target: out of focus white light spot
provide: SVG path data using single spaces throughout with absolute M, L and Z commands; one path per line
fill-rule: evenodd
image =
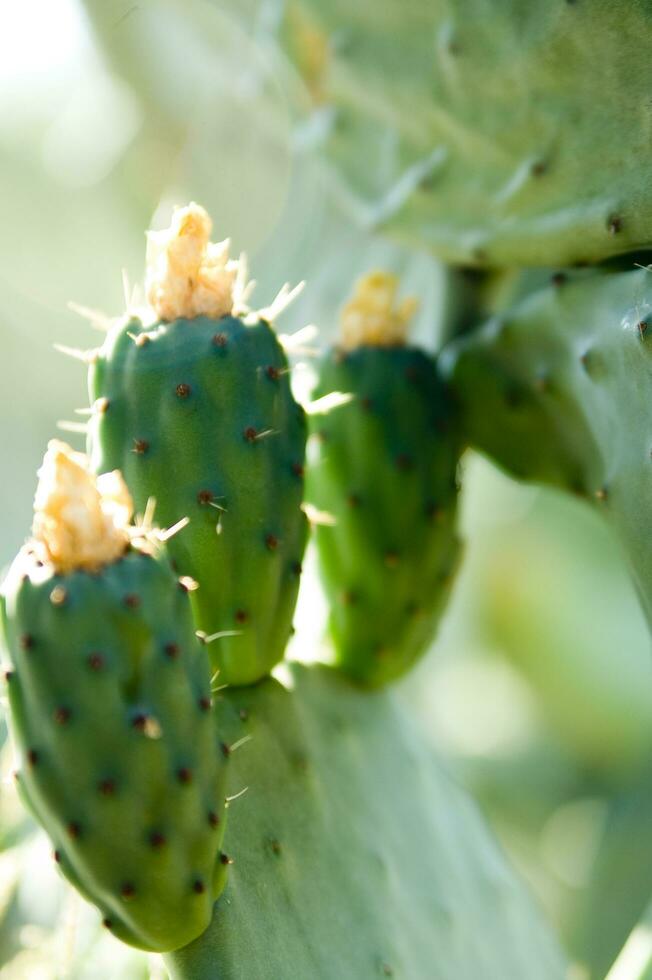
M 86 30 L 78 0 L 20 0 L 17 2 L 5 2 L 0 7 L 0 86 L 8 80 L 17 85 L 24 85 L 26 78 L 50 75 L 54 69 L 67 65 L 86 36 Z
M 142 116 L 139 105 L 128 87 L 118 80 L 104 75 L 90 77 L 71 97 L 54 119 L 44 137 L 42 149 L 44 165 L 53 177 L 66 186 L 78 187 L 94 185 L 109 174 L 139 129 Z
M 546 823 L 541 834 L 540 847 L 543 860 L 553 873 L 568 886 L 580 888 L 587 884 L 599 845 L 605 818 L 605 804 L 603 800 L 595 799 L 583 799 L 561 806 L 555 810 Z
M 637 977 L 643 977 L 643 972 L 652 962 L 652 929 L 647 925 L 639 925 L 631 933 L 621 953 L 607 976 L 606 980 L 630 980 Z
M 529 741 L 536 727 L 536 707 L 528 687 L 509 665 L 498 660 L 470 660 L 452 661 L 440 667 L 432 692 L 433 704 L 431 714 L 438 738 L 442 739 L 453 753 L 465 756 L 486 757 L 517 750 Z

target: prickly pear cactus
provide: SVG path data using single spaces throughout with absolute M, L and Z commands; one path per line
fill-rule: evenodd
M 360 280 L 355 297 L 343 308 L 340 344 L 326 353 L 320 365 L 317 399 L 338 391 L 352 395 L 354 400 L 323 416 L 313 415 L 315 457 L 309 468 L 309 498 L 334 520 L 318 525 L 315 532 L 323 580 L 331 604 L 330 627 L 337 664 L 358 681 L 373 685 L 389 681 L 407 670 L 428 645 L 447 600 L 461 548 L 455 530 L 457 488 L 455 477 L 458 455 L 457 434 L 451 426 L 450 406 L 437 375 L 434 361 L 426 352 L 406 344 L 405 337 L 412 306 L 409 300 L 395 308 L 396 279 L 377 272 Z
M 148 297 L 157 319 L 128 316 L 114 325 L 90 367 L 90 395 L 95 408 L 90 427 L 89 450 L 96 473 L 121 469 L 139 511 L 154 497 L 158 524 L 170 525 L 189 517 L 189 527 L 168 543 L 169 552 L 179 572 L 192 577 L 199 587 L 190 595 L 197 627 L 207 636 L 212 662 L 224 683 L 249 684 L 265 676 L 282 657 L 291 629 L 308 526 L 301 508 L 306 431 L 303 411 L 290 394 L 288 361 L 268 319 L 273 310 L 245 316 L 241 264 L 227 260 L 227 244 L 209 245 L 210 222 L 204 210 L 192 205 L 176 212 L 170 231 L 150 236 Z
M 426 980 L 563 980 L 565 969 L 562 955 L 519 882 L 508 869 L 472 803 L 430 754 L 393 692 L 359 691 L 332 669 L 294 664 L 284 667 L 282 680 L 269 679 L 254 688 L 225 690 L 219 707 L 221 724 L 232 742 L 249 733 L 253 739 L 232 755 L 232 788 L 249 790 L 230 806 L 225 845 L 233 861 L 226 889 L 217 904 L 213 923 L 199 940 L 165 958 L 172 980 L 303 980 L 307 978 L 377 980 L 388 977 Z
M 648 149 L 650 126 L 649 92 L 652 81 L 652 11 L 648 3 L 606 0 L 588 3 L 563 0 L 536 3 L 476 0 L 385 0 L 381 6 L 373 0 L 291 0 L 285 5 L 280 38 L 303 78 L 308 94 L 301 121 L 343 179 L 358 214 L 367 222 L 403 240 L 430 248 L 446 260 L 471 265 L 552 265 L 599 260 L 652 242 L 652 169 Z M 636 70 L 632 70 L 632 52 L 636 52 Z
M 131 545 L 128 524 L 132 509 L 124 486 L 114 473 L 96 482 L 86 469 L 84 457 L 52 442 L 41 472 L 33 540 L 19 553 L 3 586 L 1 607 L 8 667 L 5 673 L 13 733 L 21 762 L 16 777 L 22 798 L 53 840 L 55 858 L 64 874 L 101 912 L 106 928 L 127 943 L 149 950 L 170 950 L 188 943 L 206 928 L 226 876 L 220 848 L 224 825 L 226 762 L 214 723 L 209 671 L 204 649 L 194 634 L 188 596 L 160 551 Z
M 590 276 L 573 283 L 562 278 L 489 322 L 481 330 L 450 345 L 439 360 L 450 381 L 462 416 L 462 428 L 470 444 L 487 453 L 516 477 L 558 486 L 594 502 L 614 524 L 630 561 L 646 613 L 652 621 L 652 519 L 647 505 L 652 493 L 652 469 L 649 438 L 652 412 L 652 281 L 647 269 L 618 274 Z

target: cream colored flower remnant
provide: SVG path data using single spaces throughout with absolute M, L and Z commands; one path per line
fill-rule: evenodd
M 353 297 L 343 306 L 340 322 L 340 345 L 348 351 L 364 345 L 384 347 L 401 346 L 405 344 L 410 321 L 416 310 L 418 304 L 415 298 L 406 298 L 397 303 L 398 279 L 394 275 L 376 270 L 357 281 Z
M 205 209 L 193 202 L 187 206 L 175 210 L 169 230 L 148 232 L 146 290 L 148 303 L 159 319 L 169 321 L 180 317 L 191 318 L 202 315 L 217 319 L 234 311 L 245 288 L 245 270 L 243 260 L 229 259 L 229 240 L 211 244 L 212 221 Z
M 34 502 L 33 543 L 40 558 L 58 573 L 68 573 L 77 569 L 93 571 L 119 558 L 130 542 L 130 524 L 133 514 L 133 504 L 121 474 L 117 470 L 97 477 L 89 471 L 87 457 L 59 440 L 51 440 L 38 474 L 39 480 Z

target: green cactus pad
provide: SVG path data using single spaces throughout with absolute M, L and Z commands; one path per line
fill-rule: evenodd
M 245 685 L 261 679 L 282 658 L 292 624 L 308 524 L 301 509 L 305 444 L 305 414 L 291 395 L 287 360 L 271 326 L 262 319 L 249 325 L 230 315 L 217 320 L 201 317 L 162 322 L 145 330 L 137 319 L 125 320 L 115 325 L 90 369 L 90 392 L 97 409 L 91 423 L 89 450 L 95 472 L 121 469 L 138 510 L 143 511 L 150 497 L 156 500 L 156 522 L 169 527 L 187 516 L 189 525 L 169 541 L 168 548 L 179 574 L 191 576 L 200 587 L 190 595 L 197 627 L 206 634 L 229 633 L 208 646 L 214 667 L 220 670 L 220 682 Z
M 385 0 L 380 10 L 376 0 L 291 0 L 280 37 L 312 96 L 301 119 L 305 130 L 326 153 L 354 199 L 357 214 L 368 223 L 456 263 L 479 265 L 554 265 L 597 260 L 652 244 L 652 164 L 649 148 L 652 119 L 649 96 L 652 80 L 652 7 L 632 0 L 549 0 L 545 3 L 469 0 Z
M 502 316 L 493 318 L 479 331 L 450 345 L 439 360 L 452 385 L 463 417 L 462 426 L 469 443 L 489 455 L 517 478 L 558 486 L 593 501 L 613 523 L 627 553 L 646 614 L 652 622 L 652 463 L 650 433 L 652 426 L 652 279 L 647 269 L 618 274 L 598 275 L 573 282 L 561 280 L 527 299 Z
M 334 525 L 318 525 L 315 532 L 324 584 L 331 604 L 330 627 L 338 665 L 358 681 L 375 686 L 403 674 L 428 645 L 445 605 L 461 549 L 455 530 L 458 444 L 433 358 L 413 347 L 363 347 L 347 352 L 337 350 L 327 353 L 321 363 L 317 397 L 336 391 L 353 394 L 354 400 L 324 416 L 313 416 L 314 459 L 310 461 L 308 494 L 312 503 L 335 519 Z
M 95 574 L 79 571 L 66 575 L 53 574 L 25 548 L 15 561 L 4 584 L 2 606 L 5 646 L 10 660 L 6 677 L 15 742 L 22 760 L 16 780 L 23 799 L 52 839 L 55 858 L 66 877 L 100 910 L 106 926 L 124 942 L 149 950 L 170 950 L 190 942 L 206 928 L 226 876 L 220 850 L 224 824 L 225 760 L 214 725 L 208 666 L 203 648 L 195 636 L 188 598 L 165 559 L 133 551 Z
M 220 718 L 232 741 L 248 732 L 254 737 L 231 757 L 233 789 L 248 787 L 247 794 L 230 805 L 225 847 L 234 862 L 210 928 L 195 943 L 165 958 L 173 980 L 313 980 L 384 980 L 561 980 L 565 975 L 563 957 L 524 889 L 507 866 L 470 800 L 435 761 L 392 692 L 361 692 L 331 669 L 294 664 L 282 684 L 270 678 L 253 689 L 226 690 Z

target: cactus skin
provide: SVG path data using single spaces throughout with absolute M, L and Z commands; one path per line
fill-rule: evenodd
M 328 351 L 321 364 L 317 398 L 337 390 L 355 395 L 354 401 L 323 416 L 313 416 L 316 459 L 309 464 L 308 496 L 312 503 L 335 518 L 335 526 L 317 526 L 315 533 L 324 585 L 331 604 L 330 628 L 338 666 L 358 681 L 370 685 L 379 685 L 404 674 L 428 645 L 444 609 L 461 548 L 455 531 L 457 442 L 450 425 L 447 403 L 432 358 L 416 347 L 361 347 L 349 352 Z
M 369 223 L 399 239 L 431 250 L 449 262 L 489 267 L 594 262 L 652 243 L 652 166 L 648 150 L 651 126 L 648 99 L 652 76 L 652 7 L 640 2 L 549 0 L 545 3 L 472 0 L 385 0 L 381 13 L 375 0 L 290 0 L 281 31 L 281 42 L 303 76 L 315 118 L 310 129 Z M 637 51 L 637 71 L 632 71 L 632 51 Z
M 481 330 L 448 346 L 439 360 L 458 401 L 464 435 L 469 444 L 483 451 L 515 477 L 560 487 L 590 500 L 601 509 L 615 527 L 628 556 L 645 613 L 652 623 L 652 519 L 649 503 L 652 498 L 652 464 L 649 435 L 652 424 L 652 281 L 647 269 L 562 282 L 539 291 L 503 315 L 493 318 Z
M 200 316 L 189 320 L 182 318 L 146 329 L 134 318 L 116 323 L 90 369 L 90 399 L 103 408 L 92 419 L 88 447 L 95 473 L 121 469 L 138 510 L 143 511 L 150 496 L 156 499 L 156 523 L 168 527 L 187 516 L 191 523 L 167 544 L 178 573 L 191 576 L 200 585 L 191 598 L 197 628 L 207 634 L 239 631 L 208 646 L 214 668 L 220 670 L 220 682 L 246 685 L 260 680 L 282 658 L 292 624 L 308 524 L 301 509 L 306 430 L 304 411 L 292 398 L 286 357 L 270 325 L 261 319 L 250 325 L 231 315 L 216 320 Z
M 224 886 L 226 869 L 219 856 L 224 827 L 226 761 L 216 736 L 207 659 L 194 631 L 188 599 L 165 558 L 132 551 L 94 575 L 80 570 L 67 575 L 54 574 L 24 548 L 15 561 L 4 585 L 2 606 L 5 646 L 11 663 L 6 675 L 14 739 L 23 762 L 17 777 L 21 797 L 51 837 L 62 873 L 101 911 L 106 925 L 118 938 L 139 948 L 161 951 L 183 946 L 201 933 L 210 921 L 214 901 Z
M 440 765 L 392 688 L 374 692 L 358 690 L 334 670 L 292 663 L 282 668 L 289 676 L 284 686 L 271 677 L 254 688 L 225 690 L 219 718 L 230 742 L 251 733 L 252 741 L 233 754 L 231 776 L 234 790 L 248 785 L 250 791 L 231 806 L 224 846 L 234 862 L 210 927 L 195 943 L 165 957 L 172 980 L 385 980 L 561 980 L 567 973 L 555 939 L 488 832 L 474 804 Z

